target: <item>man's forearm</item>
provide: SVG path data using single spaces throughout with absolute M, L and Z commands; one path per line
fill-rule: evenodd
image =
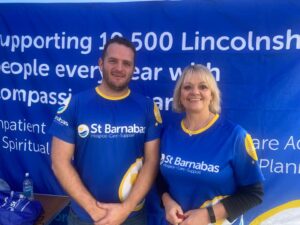
M 91 205 L 96 205 L 96 201 L 93 197 L 87 190 L 83 184 L 76 171 L 72 165 L 71 164 L 69 165 L 56 165 L 58 166 L 53 165 L 53 170 L 55 174 L 61 185 L 68 194 L 78 203 L 88 212 L 91 210 Z
M 96 200 L 86 188 L 82 182 L 77 172 L 73 166 L 71 162 L 73 156 L 74 150 L 74 145 L 63 141 L 59 139 L 54 137 L 52 143 L 51 160 L 52 158 L 52 168 L 57 178 L 61 185 L 64 189 L 80 206 L 86 210 L 88 214 L 92 217 L 93 220 L 98 219 L 101 215 L 101 209 L 98 208 L 96 204 Z

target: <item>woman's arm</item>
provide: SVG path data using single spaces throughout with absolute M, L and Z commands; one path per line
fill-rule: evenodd
M 226 198 L 221 200 L 221 202 L 224 206 L 228 215 L 227 219 L 230 223 L 231 222 L 238 217 L 250 209 L 261 203 L 264 194 L 263 187 L 262 183 L 256 183 L 256 184 L 244 186 L 239 187 L 236 193 Z

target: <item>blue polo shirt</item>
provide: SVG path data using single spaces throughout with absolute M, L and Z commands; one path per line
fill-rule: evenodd
M 181 206 L 184 212 L 217 203 L 217 202 L 226 197 L 235 193 L 237 186 L 248 185 L 263 181 L 263 177 L 260 169 L 258 165 L 256 152 L 251 137 L 242 127 L 216 115 L 212 121 L 204 128 L 198 131 L 191 132 L 186 129 L 182 121 L 171 125 L 166 128 L 161 139 L 161 155 L 160 170 L 169 187 L 169 193 L 174 200 Z M 239 224 L 238 219 L 235 224 Z

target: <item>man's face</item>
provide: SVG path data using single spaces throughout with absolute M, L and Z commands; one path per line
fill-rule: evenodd
M 111 91 L 119 92 L 127 89 L 129 83 L 131 79 L 134 69 L 134 55 L 133 51 L 129 48 L 123 45 L 116 43 L 112 43 L 107 49 L 104 59 L 99 59 L 99 65 L 102 72 L 103 76 L 102 84 L 106 85 Z

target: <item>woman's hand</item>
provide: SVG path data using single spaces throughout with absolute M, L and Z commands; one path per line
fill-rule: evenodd
M 184 221 L 179 225 L 208 225 L 210 222 L 209 216 L 206 208 L 202 208 L 204 209 L 197 209 L 191 210 L 187 212 L 184 214 L 185 218 Z
M 180 206 L 176 201 L 174 201 L 168 193 L 164 193 L 162 196 L 162 200 L 165 208 L 166 220 L 173 225 L 176 225 L 181 224 L 185 217 L 181 207 Z

